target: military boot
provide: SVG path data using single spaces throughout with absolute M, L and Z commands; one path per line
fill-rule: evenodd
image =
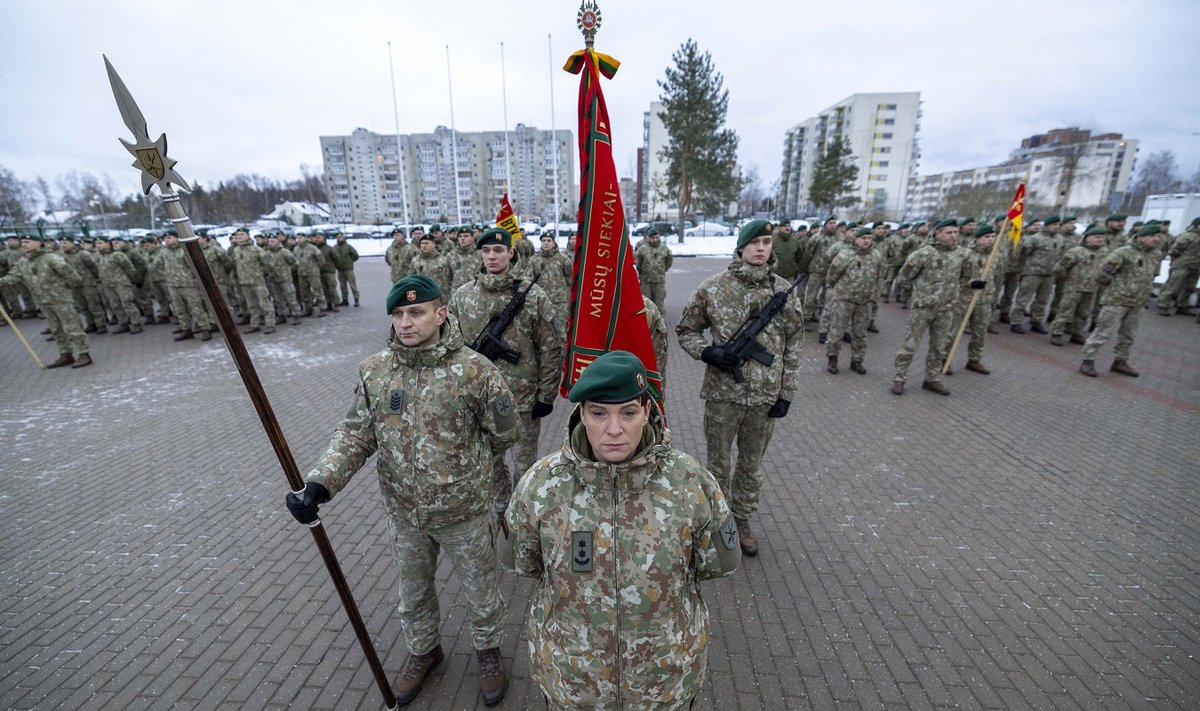
M 207 341 L 211 339 L 211 331 L 208 329 L 202 329 L 199 333 L 199 338 L 203 341 Z
M 986 368 L 979 360 L 969 360 L 968 361 L 965 367 L 967 370 L 986 375 L 990 374 L 990 369 Z
M 113 331 L 114 334 L 126 333 L 130 331 L 129 323 L 122 323 L 117 326 Z
M 1086 344 L 1086 340 L 1083 336 L 1079 335 L 1072 335 L 1069 340 L 1070 343 L 1082 345 Z
M 271 334 L 275 332 L 274 326 L 264 325 L 261 331 L 265 334 Z
M 819 344 L 825 344 L 828 338 L 827 333 L 819 333 L 818 340 Z
M 1140 372 L 1131 367 L 1126 360 L 1120 359 L 1115 360 L 1110 368 L 1110 372 L 1116 373 L 1132 377 L 1138 377 Z
M 54 361 L 46 365 L 46 369 L 60 368 L 71 364 L 75 362 L 74 357 L 69 353 L 63 353 Z
M 1163 308 L 1159 307 L 1158 312 L 1159 316 L 1168 317 L 1171 315 L 1169 307 L 1167 308 Z
M 96 326 L 89 323 L 84 330 L 84 334 L 91 334 L 96 332 Z
M 100 334 L 104 334 L 108 333 L 108 329 L 104 324 L 97 326 L 95 333 L 98 335 Z
M 905 385 L 904 381 L 900 380 L 895 380 L 892 385 L 891 390 L 892 394 L 899 396 L 903 394 Z
M 413 653 L 407 656 L 404 663 L 393 684 L 393 688 L 398 704 L 403 705 L 408 703 L 414 699 L 420 691 L 427 676 L 432 669 L 442 662 L 444 657 L 442 649 L 439 645 L 427 653 L 418 655 Z
M 1094 360 L 1088 359 L 1083 360 L 1079 371 L 1086 376 L 1091 377 L 1097 377 L 1098 373 L 1095 368 Z
M 1176 309 L 1176 315 L 1188 316 L 1192 316 L 1197 315 L 1195 311 L 1189 307 L 1180 307 Z
M 250 323 L 250 319 L 248 315 L 242 314 L 244 315 L 239 316 L 237 320 L 237 325 L 246 325 Z
M 194 338 L 193 337 L 193 333 L 188 330 L 184 330 L 179 333 L 173 337 L 173 341 L 180 341 Z
M 505 696 L 507 681 L 499 648 L 495 647 L 488 649 L 475 651 L 479 668 L 479 686 L 481 698 L 486 706 L 492 706 L 500 702 Z
M 255 325 L 251 327 L 251 328 L 243 330 L 244 333 L 255 333 L 260 331 L 260 327 L 256 325 Z
M 827 371 L 831 374 L 838 374 L 839 371 L 838 366 L 838 360 L 837 356 L 829 356 L 828 360 Z
M 88 353 L 84 353 L 79 356 L 71 366 L 74 369 L 85 367 L 91 365 L 93 362 Z
M 1023 325 L 1020 323 L 1014 323 L 1010 326 L 1010 330 L 1014 333 L 1023 334 L 1027 332 Z
M 739 535 L 739 542 L 743 555 L 750 557 L 756 556 L 758 552 L 758 547 L 757 540 L 752 533 L 747 519 L 735 518 L 736 525 Z
M 136 322 L 131 322 L 129 329 L 130 334 L 139 334 L 143 332 L 143 328 L 141 324 Z
M 155 321 L 154 323 L 160 325 L 170 323 L 171 321 L 169 317 L 165 315 L 160 315 Z
M 299 316 L 293 315 L 292 320 L 292 325 L 300 325 L 301 321 Z
M 873 333 L 879 333 L 879 329 L 878 329 L 874 320 L 871 320 L 867 328 L 868 332 Z
M 923 381 L 922 388 L 940 395 L 949 396 L 950 392 L 940 381 L 927 381 Z
M 1049 332 L 1041 322 L 1035 322 L 1031 323 L 1030 331 L 1034 333 L 1045 335 Z
M 866 370 L 861 360 L 852 360 L 850 364 L 850 368 L 852 371 L 861 375 L 866 374 Z
M 1051 336 L 1050 343 L 1055 346 L 1063 347 L 1063 339 L 1061 334 L 1055 334 Z
M 1001 312 L 999 319 L 999 322 L 1005 324 L 1010 324 L 1011 320 L 1009 316 L 1006 312 Z

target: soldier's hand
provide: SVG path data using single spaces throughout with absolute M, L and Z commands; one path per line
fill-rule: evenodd
M 980 279 L 976 279 L 969 282 L 969 287 L 972 289 L 979 290 L 984 289 L 986 285 L 986 281 Z
M 553 404 L 549 403 L 535 402 L 530 416 L 534 419 L 539 419 L 548 415 L 553 411 Z
M 790 401 L 780 398 L 778 398 L 768 411 L 768 418 L 782 418 L 786 416 L 790 407 Z
M 739 365 L 738 359 L 734 354 L 730 353 L 722 346 L 710 345 L 703 349 L 701 355 L 701 360 L 708 364 L 726 371 L 731 371 Z
M 285 498 L 285 502 L 288 509 L 298 522 L 308 525 L 318 520 L 319 505 L 328 502 L 331 498 L 326 486 L 314 481 L 308 481 L 301 497 L 290 491 Z

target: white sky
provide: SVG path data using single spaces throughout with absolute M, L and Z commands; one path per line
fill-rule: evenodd
M 505 43 L 509 127 L 519 122 L 549 129 L 552 74 L 556 128 L 575 128 L 578 78 L 560 70 L 570 52 L 582 47 L 574 0 L 447 0 L 437 1 L 193 0 L 189 2 L 2 0 L 0 8 L 0 163 L 22 179 L 54 178 L 73 169 L 111 176 L 122 193 L 138 190 L 137 174 L 116 137 L 129 137 L 111 95 L 100 54 L 107 53 L 143 110 L 153 138 L 166 131 L 178 171 L 190 181 L 208 184 L 246 172 L 282 179 L 297 179 L 301 162 L 320 170 L 319 135 L 348 134 L 359 126 L 383 133 L 395 132 L 387 43 L 392 42 L 402 133 L 426 132 L 450 122 L 445 46 L 450 45 L 456 128 L 466 131 L 503 129 L 500 41 Z M 767 0 L 668 2 L 600 0 L 603 20 L 596 47 L 622 61 L 620 72 L 603 86 L 613 123 L 618 174 L 627 176 L 641 139 L 641 121 L 673 52 L 690 37 L 711 54 L 731 96 L 728 125 L 740 134 L 739 161 L 757 165 L 766 186 L 779 175 L 784 130 L 854 92 L 921 91 L 923 102 L 921 174 L 1000 162 L 1023 136 L 1066 125 L 1118 132 L 1141 141 L 1141 159 L 1158 150 L 1174 150 L 1185 178 L 1200 168 L 1200 70 L 1196 53 L 1200 0 L 1017 0 L 1002 2 L 844 0 L 825 3 Z

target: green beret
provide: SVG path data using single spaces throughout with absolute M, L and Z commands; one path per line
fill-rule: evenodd
M 1115 221 L 1124 221 L 1127 219 L 1127 215 L 1119 213 L 1114 213 L 1107 216 L 1105 220 L 1106 222 Z
M 1137 230 L 1136 237 L 1146 236 L 1159 235 L 1161 231 L 1160 225 L 1157 223 L 1147 223 Z
M 430 228 L 430 232 L 438 232 L 442 231 L 442 229 L 440 225 L 435 223 L 436 224 L 432 224 Z
M 1190 224 L 1190 226 L 1196 226 L 1200 225 L 1200 217 L 1196 217 Z
M 416 274 L 403 277 L 393 285 L 389 291 L 386 299 L 387 313 L 390 315 L 394 309 L 401 305 L 408 306 L 430 301 L 441 296 L 441 290 L 436 281 L 424 274 Z
M 901 223 L 898 228 L 899 229 L 907 229 L 911 227 L 912 226 L 908 223 Z
M 1063 215 L 1061 219 L 1062 223 L 1070 222 L 1077 220 L 1077 216 L 1073 214 L 1069 214 L 1067 215 Z
M 1098 224 L 1089 227 L 1085 232 L 1085 237 L 1089 236 L 1098 235 L 1107 235 L 1107 230 L 1105 226 Z
M 978 227 L 973 234 L 974 239 L 991 234 L 995 234 L 995 227 L 991 224 L 985 223 Z
M 765 235 L 771 235 L 773 232 L 773 226 L 769 221 L 760 219 L 748 221 L 741 229 L 736 244 L 736 249 L 740 250 L 755 238 Z
M 235 235 L 241 233 L 249 234 L 248 228 L 241 226 L 235 229 L 231 235 Z
M 142 238 L 142 243 L 155 243 L 157 240 L 155 236 L 150 233 Z
M 39 242 L 39 243 L 43 241 L 42 237 L 34 234 L 23 234 L 18 238 L 22 240 L 27 240 Z
M 970 216 L 966 216 L 958 219 L 959 226 L 961 226 L 970 223 L 976 223 L 978 222 L 976 218 Z
M 866 236 L 870 236 L 873 230 L 869 227 L 860 227 L 855 231 L 854 236 L 856 238 Z
M 925 220 L 921 220 L 913 223 L 912 223 L 911 227 L 914 229 L 924 226 L 928 224 Z
M 859 226 L 859 222 L 855 221 L 847 222 L 845 226 L 848 230 L 855 229 Z
M 597 358 L 587 366 L 569 392 L 568 399 L 573 403 L 589 401 L 605 404 L 619 404 L 634 400 L 648 392 L 649 383 L 645 367 L 635 355 L 629 352 L 619 350 L 608 352 Z
M 482 249 L 485 244 L 500 244 L 510 247 L 512 246 L 512 236 L 505 228 L 493 227 L 481 233 L 476 239 L 475 243 L 476 249 Z
M 955 219 L 951 218 L 947 218 L 939 221 L 935 224 L 933 228 L 935 232 L 946 227 L 957 227 L 958 223 Z
M 658 231 L 655 226 L 651 225 L 646 228 L 643 235 L 647 237 L 651 236 L 658 235 Z
M 1057 215 L 1053 215 L 1044 219 L 1044 224 L 1047 225 L 1058 224 L 1061 222 L 1061 218 Z
M 207 237 L 208 232 L 207 228 L 203 228 L 195 231 L 195 234 L 200 237 Z

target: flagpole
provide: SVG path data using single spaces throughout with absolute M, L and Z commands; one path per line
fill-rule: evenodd
M 502 77 L 502 95 L 504 130 L 505 158 L 506 167 L 505 180 L 505 195 L 511 190 L 512 183 L 511 158 L 509 139 L 509 125 L 507 117 L 506 77 L 505 62 L 504 43 L 500 42 Z
M 459 187 L 458 171 L 457 160 L 458 162 L 456 131 L 454 116 L 454 112 L 449 45 L 446 45 L 447 72 L 449 95 L 451 126 L 453 174 L 455 192 L 456 210 L 459 225 L 463 224 L 461 199 Z
M 560 206 L 559 197 L 559 178 L 560 174 L 559 157 L 555 118 L 553 81 L 554 75 L 554 58 L 552 46 L 552 35 L 548 34 L 548 48 L 549 52 L 548 59 L 550 71 L 550 97 L 551 119 L 551 138 L 553 150 L 554 177 L 553 192 L 555 223 L 555 233 L 559 230 L 558 224 L 560 220 L 559 210 Z
M 397 146 L 397 156 L 399 171 L 399 180 L 401 188 L 402 206 L 402 214 L 404 222 L 404 233 L 407 240 L 410 236 L 411 231 L 409 215 L 407 208 L 406 175 L 401 144 L 397 97 L 392 56 L 391 42 L 388 40 L 389 69 L 391 76 L 391 86 L 392 90 L 395 125 L 395 134 Z

